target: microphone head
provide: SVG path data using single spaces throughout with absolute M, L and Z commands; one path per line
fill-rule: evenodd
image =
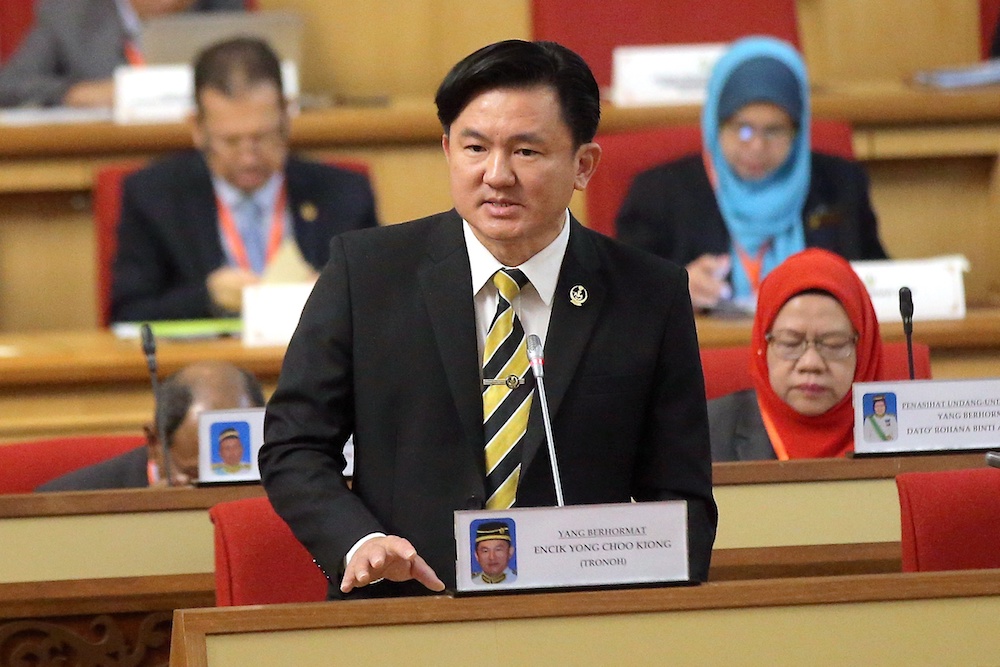
M 911 319 L 913 315 L 913 305 L 911 289 L 905 286 L 899 289 L 899 294 L 900 312 L 904 320 Z
M 142 323 L 140 328 L 141 336 L 141 343 L 144 354 L 148 355 L 154 355 L 156 351 L 155 339 L 150 326 L 148 323 Z
M 539 336 L 535 334 L 529 334 L 527 337 L 527 352 L 529 359 L 533 364 L 536 361 L 543 364 L 543 347 Z

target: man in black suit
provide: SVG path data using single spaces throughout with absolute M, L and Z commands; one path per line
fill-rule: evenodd
M 35 491 L 72 491 L 173 486 L 186 486 L 198 480 L 199 445 L 198 428 L 199 415 L 206 410 L 239 409 L 264 406 L 263 391 L 257 379 L 248 371 L 224 362 L 200 362 L 188 366 L 173 374 L 160 384 L 154 420 L 143 427 L 147 444 L 105 461 L 70 472 L 40 485 Z M 162 431 L 171 456 L 165 457 L 159 435 Z M 169 467 L 164 461 L 169 458 Z
M 331 253 L 288 348 L 277 389 L 268 407 L 260 466 L 270 500 L 331 580 L 331 596 L 421 594 L 455 585 L 454 510 L 469 508 L 554 505 L 556 496 L 543 435 L 539 402 L 533 400 L 521 330 L 544 338 L 548 397 L 566 504 L 686 499 L 688 503 L 692 578 L 706 579 L 718 515 L 713 498 L 704 390 L 691 305 L 683 268 L 585 229 L 567 211 L 572 193 L 585 188 L 600 159 L 600 147 L 593 142 L 600 115 L 599 90 L 587 65 L 574 53 L 554 43 L 511 40 L 487 46 L 458 63 L 441 84 L 436 99 L 455 210 L 400 225 L 342 235 L 331 243 Z M 508 462 L 486 464 L 498 436 L 487 438 L 499 413 L 508 425 L 527 417 L 511 434 L 513 464 L 499 481 L 493 475 Z M 518 373 L 483 374 L 507 343 L 522 338 L 507 364 Z M 355 468 L 351 490 L 341 476 L 343 443 L 354 432 Z M 490 397 L 498 385 L 509 389 L 497 408 Z M 507 404 L 523 387 L 528 387 L 526 403 Z M 502 320 L 508 330 L 502 342 L 493 338 Z M 514 494 L 496 505 L 504 488 Z M 523 286 L 512 295 L 511 281 Z
M 259 39 L 239 38 L 211 46 L 199 56 L 195 65 L 195 91 L 198 112 L 193 128 L 194 145 L 201 149 L 169 157 L 131 176 L 125 181 L 112 284 L 112 320 L 123 321 L 201 318 L 237 314 L 241 309 L 242 287 L 256 283 L 276 256 L 301 264 L 305 275 L 318 271 L 327 261 L 330 238 L 341 232 L 377 225 L 374 198 L 368 179 L 360 173 L 288 157 L 289 118 L 282 90 L 280 65 L 273 51 Z

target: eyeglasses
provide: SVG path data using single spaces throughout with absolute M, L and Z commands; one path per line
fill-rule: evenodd
M 850 335 L 835 333 L 820 336 L 813 339 L 808 339 L 804 336 L 788 332 L 766 333 L 765 338 L 771 348 L 780 359 L 791 361 L 798 361 L 811 345 L 824 361 L 840 361 L 849 358 L 855 351 L 858 338 L 857 334 Z
M 726 123 L 723 127 L 724 131 L 732 133 L 743 143 L 750 143 L 755 136 L 765 143 L 771 144 L 782 143 L 790 143 L 796 132 L 796 127 L 788 125 L 773 125 L 758 127 L 748 123 Z

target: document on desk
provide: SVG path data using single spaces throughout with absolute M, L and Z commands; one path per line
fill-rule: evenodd
M 198 340 L 240 335 L 242 330 L 242 320 L 238 318 L 220 318 L 215 319 L 169 320 L 149 322 L 153 334 L 158 338 L 177 340 Z M 125 340 L 139 340 L 141 322 L 119 322 L 111 325 L 111 329 L 116 337 Z
M 9 126 L 30 126 L 54 124 L 75 124 L 108 122 L 112 120 L 112 108 L 91 108 L 49 107 L 43 108 L 31 107 L 7 109 L 0 111 L 0 125 Z

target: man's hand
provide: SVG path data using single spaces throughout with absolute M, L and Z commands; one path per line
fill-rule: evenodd
M 63 97 L 63 104 L 72 107 L 112 107 L 114 100 L 114 85 L 111 79 L 97 80 L 83 81 L 73 85 L 67 90 Z
M 343 593 L 348 593 L 356 587 L 362 587 L 383 578 L 398 582 L 410 580 L 416 580 L 432 591 L 443 591 L 445 586 L 408 540 L 392 535 L 384 537 L 373 537 L 361 545 L 347 564 L 340 588 Z
M 687 269 L 689 276 L 689 288 L 693 307 L 697 309 L 713 308 L 723 299 L 728 298 L 731 294 L 731 289 L 725 279 L 729 272 L 730 266 L 730 255 L 718 255 L 704 254 L 687 265 Z
M 211 300 L 216 306 L 233 313 L 241 313 L 243 287 L 260 282 L 258 276 L 252 272 L 239 268 L 225 266 L 218 269 L 209 274 L 206 282 Z

